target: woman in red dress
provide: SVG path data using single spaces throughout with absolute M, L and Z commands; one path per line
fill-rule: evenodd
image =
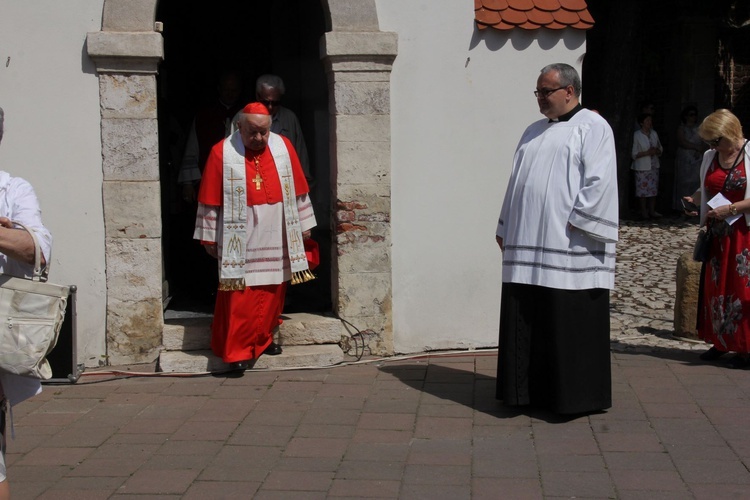
M 701 188 L 691 197 L 686 197 L 687 201 L 700 200 L 701 223 L 705 225 L 710 237 L 708 258 L 703 267 L 701 281 L 698 316 L 698 331 L 700 338 L 712 344 L 711 348 L 700 356 L 704 360 L 715 360 L 729 352 L 737 353 L 729 362 L 732 368 L 750 368 L 750 248 L 750 186 L 747 179 L 750 168 L 750 148 L 742 134 L 742 127 L 737 117 L 728 110 L 720 109 L 705 118 L 699 129 L 699 135 L 712 148 L 705 153 L 701 167 Z

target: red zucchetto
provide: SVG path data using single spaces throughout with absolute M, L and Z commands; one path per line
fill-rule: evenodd
M 269 111 L 265 105 L 259 102 L 252 102 L 248 104 L 243 108 L 243 113 L 248 114 L 266 115 L 270 115 Z

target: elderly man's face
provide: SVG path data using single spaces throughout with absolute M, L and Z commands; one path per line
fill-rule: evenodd
M 260 90 L 256 94 L 257 100 L 266 106 L 271 114 L 274 115 L 278 112 L 282 96 L 282 95 L 278 89 L 266 86 L 262 86 Z
M 573 86 L 563 87 L 560 83 L 559 74 L 555 69 L 539 76 L 536 89 L 538 93 L 537 100 L 539 107 L 541 113 L 550 119 L 555 119 L 569 111 L 573 107 L 569 105 L 573 97 Z
M 254 151 L 261 151 L 267 146 L 270 131 L 271 121 L 271 115 L 244 114 L 238 122 L 241 138 L 244 145 L 247 149 Z

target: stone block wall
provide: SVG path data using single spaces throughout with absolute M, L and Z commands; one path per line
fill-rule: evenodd
M 334 209 L 335 239 L 333 247 L 333 301 L 338 315 L 360 328 L 370 332 L 368 345 L 373 354 L 393 354 L 391 259 L 391 225 L 390 70 L 396 51 L 396 35 L 392 33 L 332 32 L 325 35 L 321 50 L 329 78 L 330 94 L 332 178 Z
M 113 365 L 151 362 L 157 358 L 161 348 L 163 324 L 162 291 L 162 240 L 158 146 L 157 99 L 155 75 L 158 61 L 162 58 L 162 40 L 159 32 L 103 32 L 89 33 L 87 44 L 89 54 L 97 65 L 100 87 L 103 183 L 102 190 L 105 233 L 105 256 L 107 279 L 107 364 Z
M 692 259 L 692 252 L 687 252 L 678 259 L 676 270 L 676 295 L 674 311 L 674 330 L 676 336 L 686 338 L 697 339 L 698 337 L 696 326 L 698 306 L 698 297 L 700 278 L 700 274 L 702 266 L 700 262 L 697 262 Z

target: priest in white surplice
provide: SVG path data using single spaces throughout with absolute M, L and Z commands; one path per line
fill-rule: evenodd
M 616 157 L 612 129 L 602 117 L 580 105 L 581 82 L 577 70 L 566 64 L 552 64 L 542 69 L 535 92 L 540 111 L 546 118 L 531 124 L 523 134 L 513 160 L 513 168 L 496 230 L 496 239 L 503 253 L 502 296 L 496 397 L 509 406 L 531 405 L 563 414 L 587 413 L 611 407 L 611 387 L 609 319 L 609 290 L 614 288 L 615 264 L 615 245 L 618 235 L 618 201 Z
M 212 328 L 212 351 L 235 369 L 246 369 L 250 362 L 263 354 L 274 355 L 281 353 L 281 347 L 273 342 L 273 331 L 280 323 L 287 281 L 302 282 L 311 278 L 304 244 L 316 222 L 308 194 L 309 189 L 295 151 L 289 140 L 270 131 L 271 115 L 262 103 L 251 103 L 244 108 L 239 120 L 239 130 L 214 146 L 206 163 L 198 197 L 199 203 L 194 237 L 202 242 L 208 252 L 219 259 L 219 285 Z

